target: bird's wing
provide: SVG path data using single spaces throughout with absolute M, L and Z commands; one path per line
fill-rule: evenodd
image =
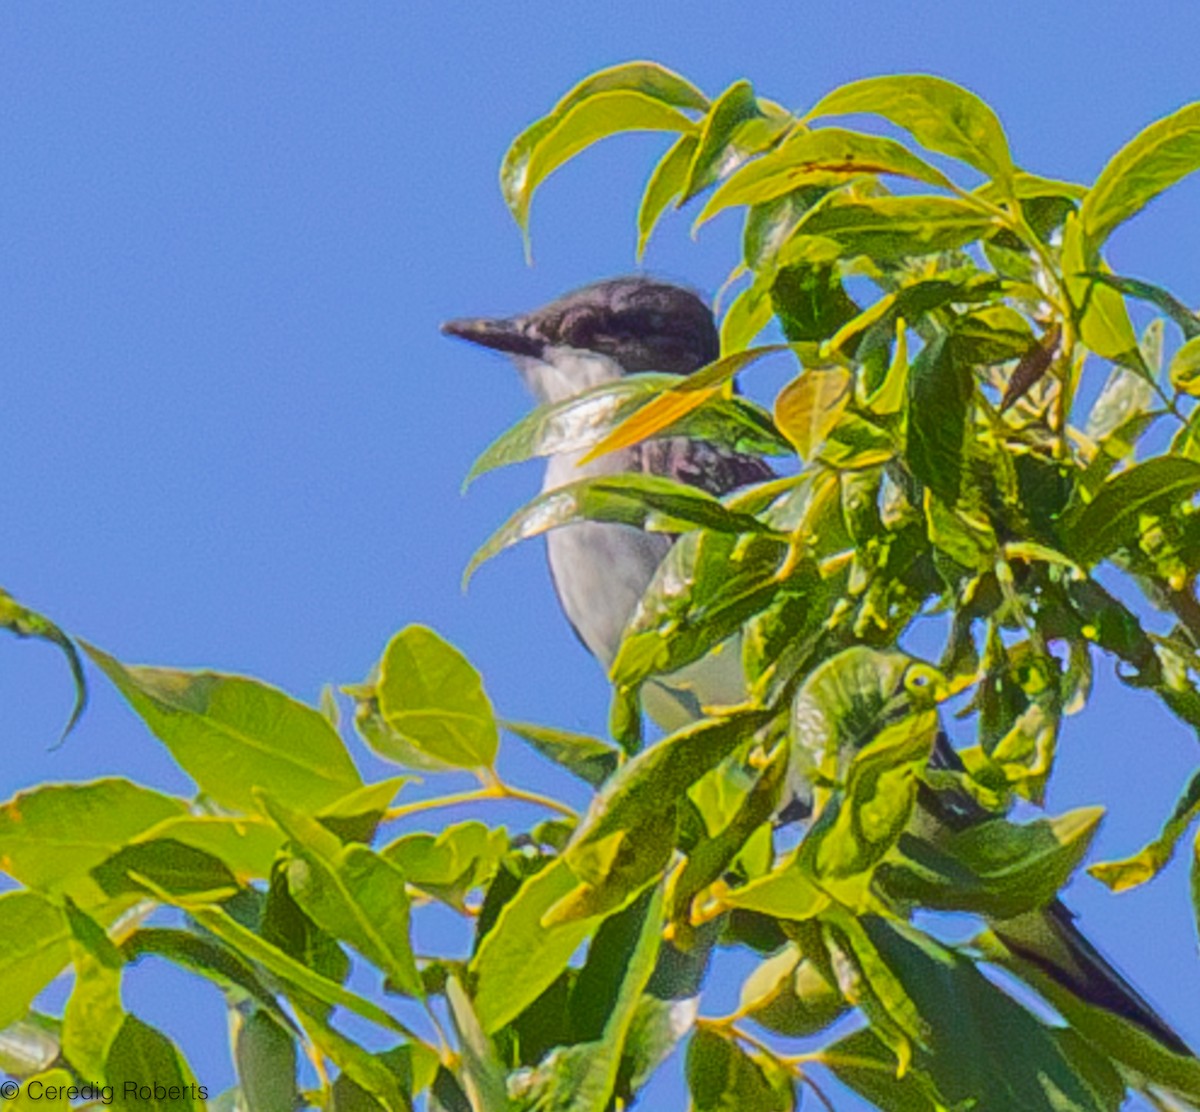
M 674 437 L 646 441 L 635 448 L 635 467 L 645 473 L 665 476 L 720 496 L 738 488 L 776 478 L 775 471 L 760 457 L 730 451 L 705 441 Z

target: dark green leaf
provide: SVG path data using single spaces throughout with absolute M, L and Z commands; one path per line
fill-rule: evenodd
M 142 881 L 150 881 L 154 889 L 163 889 L 179 900 L 197 900 L 211 902 L 227 898 L 238 890 L 237 879 L 220 859 L 200 849 L 169 839 L 156 839 L 127 846 L 93 868 L 90 873 L 108 896 L 116 896 L 129 893 L 142 893 L 148 890 Z
M 772 1083 L 766 1072 L 732 1039 L 712 1027 L 701 1027 L 693 1035 L 688 1046 L 686 1069 L 691 1105 L 697 1112 L 728 1112 L 733 1109 L 746 1112 L 791 1112 L 795 1105 L 791 1090 Z
M 1084 808 L 1053 819 L 1042 819 L 1020 826 L 998 819 L 948 834 L 934 843 L 905 833 L 875 875 L 890 895 L 934 909 L 968 911 L 996 918 L 1010 918 L 1050 903 L 1085 857 L 1104 813 L 1100 808 Z
M 184 1112 L 205 1107 L 197 1085 L 180 1053 L 167 1037 L 131 1015 L 127 1015 L 110 1049 L 105 1068 L 106 1076 L 116 1080 L 124 1101 L 133 1103 L 132 1097 L 136 1097 L 136 1106 L 149 1112 Z
M 608 743 L 592 737 L 561 730 L 524 723 L 504 721 L 504 728 L 527 742 L 536 750 L 548 759 L 563 767 L 594 787 L 599 787 L 618 767 L 621 751 Z
M 961 487 L 965 441 L 970 423 L 974 383 L 970 368 L 957 360 L 946 336 L 940 333 L 924 346 L 912 364 L 909 379 L 909 407 L 907 461 L 915 477 L 948 504 L 953 505 L 957 502 Z
M 75 685 L 75 700 L 72 712 L 59 738 L 59 745 L 65 739 L 81 717 L 87 703 L 87 685 L 78 651 L 75 644 L 67 634 L 50 620 L 20 604 L 6 591 L 0 588 L 0 628 L 6 629 L 21 638 L 32 637 L 45 640 L 59 648 L 66 658 Z
M 293 1112 L 300 1100 L 296 1079 L 297 1055 L 294 1037 L 266 1012 L 252 1007 L 242 1014 L 234 1038 L 234 1058 L 243 1099 L 257 1112 Z
M 1140 515 L 1161 510 L 1190 497 L 1200 490 L 1200 463 L 1187 459 L 1169 456 L 1148 460 L 1116 475 L 1102 486 L 1093 500 L 1070 514 L 1065 522 L 1066 534 L 1069 539 L 1068 554 L 1083 566 L 1096 563 L 1122 545 L 1130 542 L 1136 534 Z

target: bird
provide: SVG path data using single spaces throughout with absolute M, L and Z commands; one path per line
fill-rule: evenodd
M 695 291 L 641 274 L 613 278 L 583 286 L 527 313 L 511 317 L 454 319 L 442 325 L 442 333 L 509 355 L 538 405 L 553 404 L 628 374 L 652 371 L 686 376 L 720 358 L 720 337 L 711 309 Z M 621 643 L 622 633 L 675 539 L 622 524 L 582 522 L 551 530 L 546 539 L 551 578 L 562 611 L 583 644 L 607 672 Z M 1190 1048 L 1080 932 L 1069 909 L 1057 900 L 1014 921 L 990 924 L 1006 945 L 1087 1002 L 1134 1023 L 1174 1053 L 1191 1057 Z M 591 476 L 638 472 L 667 476 L 718 495 L 775 477 L 765 461 L 694 439 L 665 438 L 622 449 L 581 464 L 582 450 L 550 456 L 543 479 L 543 491 Z M 696 720 L 707 708 L 740 704 L 747 697 L 737 649 L 717 653 L 651 685 L 643 694 L 643 708 L 668 731 Z M 997 819 L 964 792 L 933 791 L 921 784 L 917 811 L 923 838 Z M 929 668 L 896 651 L 871 659 L 880 679 L 879 706 L 908 714 Z M 811 799 L 813 789 L 805 777 L 828 756 L 815 749 L 802 687 L 791 710 L 793 743 L 789 781 Z M 944 731 L 939 728 L 929 766 L 962 772 L 963 765 Z M 857 735 L 833 754 L 834 766 L 843 765 L 869 737 Z
M 442 332 L 509 355 L 538 405 L 553 404 L 631 373 L 646 372 L 686 375 L 720 357 L 720 339 L 710 307 L 691 289 L 643 276 L 626 276 L 586 285 L 528 314 L 507 318 L 465 318 L 444 323 Z M 550 576 L 561 608 L 580 641 L 607 672 L 615 658 L 624 630 L 675 538 L 621 524 L 579 522 L 551 531 L 546 539 Z M 580 463 L 586 450 L 554 454 L 547 462 L 542 489 L 546 491 L 589 477 L 635 472 L 665 476 L 718 495 L 775 477 L 761 457 L 725 450 L 705 441 L 667 436 Z M 704 708 L 735 704 L 746 698 L 739 646 L 734 639 L 694 665 L 648 683 L 642 693 L 643 710 L 667 733 L 699 718 Z

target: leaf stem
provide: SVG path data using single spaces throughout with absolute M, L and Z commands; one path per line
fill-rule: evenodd
M 504 782 L 490 772 L 486 774 L 484 786 L 478 789 L 420 800 L 392 808 L 385 812 L 383 821 L 388 822 L 420 813 L 441 808 L 500 799 L 505 799 L 536 805 L 573 819 L 579 817 L 573 809 L 547 796 L 515 787 Z

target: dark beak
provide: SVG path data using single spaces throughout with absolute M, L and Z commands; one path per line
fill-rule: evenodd
M 442 323 L 441 332 L 445 335 L 458 337 L 482 346 L 510 354 L 539 357 L 544 345 L 542 341 L 525 333 L 520 319 L 465 318 Z

